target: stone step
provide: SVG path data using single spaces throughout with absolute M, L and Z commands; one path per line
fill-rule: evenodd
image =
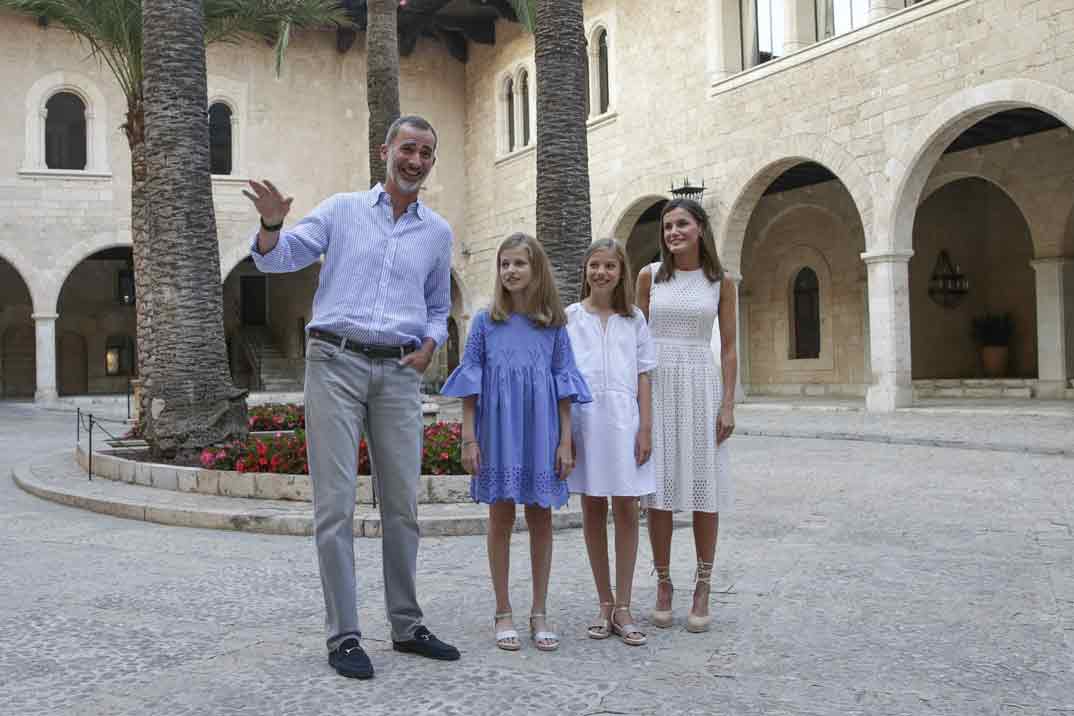
M 915 382 L 913 387 L 915 398 L 1006 398 L 1029 399 L 1033 397 L 1032 387 L 1024 386 L 1015 386 L 1007 387 L 1000 385 L 985 387 L 974 387 L 968 386 L 946 387 L 919 385 Z
M 314 527 L 311 503 L 224 497 L 170 491 L 101 479 L 89 480 L 68 451 L 14 467 L 12 478 L 21 489 L 43 499 L 112 516 L 168 525 L 300 536 L 311 536 Z M 423 504 L 419 511 L 419 528 L 423 536 L 438 537 L 486 534 L 488 526 L 488 508 L 485 504 Z M 379 511 L 360 504 L 354 515 L 354 535 L 361 537 L 379 537 L 383 531 Z M 565 508 L 553 511 L 553 528 L 558 530 L 581 527 L 580 501 L 574 496 Z M 516 532 L 526 530 L 523 512 L 520 508 L 515 527 Z

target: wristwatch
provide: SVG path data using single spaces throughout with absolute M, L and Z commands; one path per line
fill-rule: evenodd
M 267 224 L 262 216 L 260 219 L 260 224 L 263 229 L 270 232 L 275 232 L 280 230 L 283 225 L 282 221 L 276 224 L 272 225 Z

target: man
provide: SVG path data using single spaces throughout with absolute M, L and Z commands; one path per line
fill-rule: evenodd
M 394 649 L 445 661 L 459 659 L 459 650 L 435 638 L 423 624 L 416 595 L 415 576 L 418 541 L 417 496 L 422 450 L 421 377 L 438 345 L 446 339 L 450 299 L 451 229 L 445 220 L 416 199 L 420 188 L 436 161 L 437 134 L 423 117 L 404 116 L 392 124 L 380 151 L 387 164 L 387 180 L 368 191 L 333 195 L 287 231 L 280 231 L 292 202 L 269 181 L 249 183 L 252 192 L 244 191 L 261 216 L 261 228 L 252 241 L 252 258 L 262 272 L 288 272 L 302 269 L 324 256 L 308 331 L 305 382 L 307 440 L 313 496 L 315 538 L 325 602 L 329 663 L 342 676 L 371 679 L 373 666 L 361 646 L 357 608 L 353 534 L 358 446 L 363 428 L 367 433 L 382 522 L 385 595 Z

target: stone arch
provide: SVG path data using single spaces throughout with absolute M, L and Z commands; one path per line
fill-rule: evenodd
M 110 170 L 108 158 L 108 132 L 111 127 L 106 99 L 103 93 L 93 80 L 77 72 L 58 71 L 39 78 L 31 87 L 26 96 L 25 107 L 26 118 L 25 131 L 25 148 L 22 170 L 26 172 L 47 171 L 45 163 L 44 142 L 46 104 L 51 97 L 60 92 L 69 92 L 79 97 L 85 105 L 87 158 L 85 170 L 79 173 L 109 174 Z
M 760 160 L 740 164 L 740 169 L 725 182 L 720 202 L 726 219 L 717 225 L 717 249 L 724 264 L 732 273 L 741 274 L 742 251 L 750 218 L 768 186 L 788 169 L 803 162 L 814 162 L 825 167 L 839 179 L 850 194 L 866 232 L 866 247 L 871 246 L 868 228 L 873 216 L 873 192 L 871 183 L 855 158 L 834 142 L 821 135 L 802 133 L 769 144 Z
M 792 213 L 804 209 L 814 210 L 826 214 L 836 222 L 841 222 L 845 218 L 825 203 L 798 200 L 782 208 L 757 229 L 756 240 L 752 243 L 754 251 L 764 244 L 771 228 Z
M 635 225 L 642 214 L 655 203 L 669 200 L 670 196 L 662 192 L 654 191 L 639 195 L 635 192 L 630 199 L 622 198 L 619 206 L 613 205 L 602 219 L 600 230 L 594 233 L 594 238 L 614 238 L 625 246 Z
M 250 238 L 246 238 L 230 246 L 220 245 L 220 277 L 221 283 L 225 282 L 231 274 L 243 261 L 251 256 Z
M 46 283 L 40 280 L 41 272 L 30 270 L 32 265 L 30 259 L 9 242 L 0 238 L 0 259 L 6 262 L 17 274 L 30 295 L 31 303 L 31 313 L 36 313 L 41 307 L 52 305 L 47 300 L 49 293 Z
M 946 166 L 940 173 L 932 173 L 923 188 L 918 202 L 918 206 L 943 187 L 956 181 L 971 178 L 979 178 L 994 186 L 1007 196 L 1018 209 L 1029 228 L 1035 255 L 1040 255 L 1040 241 L 1062 228 L 1047 226 L 1046 218 L 1050 212 L 1045 211 L 1031 185 L 1021 180 L 1006 168 L 978 156 L 973 156 L 958 162 L 953 166 Z M 963 152 L 969 156 L 973 152 Z
M 1074 94 L 1054 86 L 1030 79 L 1009 79 L 995 81 L 962 90 L 942 102 L 920 120 L 908 136 L 897 143 L 903 148 L 889 160 L 884 171 L 887 186 L 879 201 L 871 248 L 884 252 L 905 252 L 911 250 L 914 218 L 927 182 L 940 157 L 952 141 L 982 119 L 998 112 L 1021 107 L 1030 107 L 1050 114 L 1070 127 L 1074 127 Z
M 49 272 L 54 277 L 49 286 L 49 303 L 44 305 L 52 306 L 58 312 L 60 295 L 64 285 L 78 266 L 86 259 L 101 251 L 112 248 L 132 248 L 131 241 L 116 241 L 114 235 L 99 234 L 75 245 L 62 255 L 54 264 L 55 268 Z

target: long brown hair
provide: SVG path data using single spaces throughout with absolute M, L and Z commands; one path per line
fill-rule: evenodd
M 711 282 L 721 281 L 724 275 L 724 270 L 718 256 L 708 214 L 698 202 L 685 198 L 678 198 L 668 201 L 662 209 L 658 228 L 660 241 L 661 263 L 655 277 L 655 283 L 672 279 L 675 271 L 673 256 L 667 247 L 664 237 L 664 218 L 671 211 L 678 208 L 687 211 L 700 226 L 699 247 L 701 266 L 707 279 Z
M 530 261 L 532 274 L 531 283 L 527 288 L 523 313 L 539 326 L 546 327 L 560 327 L 567 324 L 565 312 L 552 273 L 550 262 L 539 242 L 532 236 L 522 233 L 515 233 L 503 241 L 497 251 L 495 266 L 495 283 L 493 304 L 489 314 L 492 320 L 499 322 L 507 321 L 512 312 L 512 300 L 500 277 L 500 263 L 502 252 L 525 247 Z
M 634 317 L 634 306 L 633 289 L 630 279 L 631 271 L 629 261 L 625 251 L 620 243 L 610 237 L 593 241 L 583 258 L 580 296 L 583 301 L 591 293 L 587 278 L 587 266 L 592 256 L 599 251 L 608 251 L 614 253 L 619 263 L 620 271 L 619 281 L 612 293 L 612 306 L 614 311 L 620 315 L 629 318 Z

